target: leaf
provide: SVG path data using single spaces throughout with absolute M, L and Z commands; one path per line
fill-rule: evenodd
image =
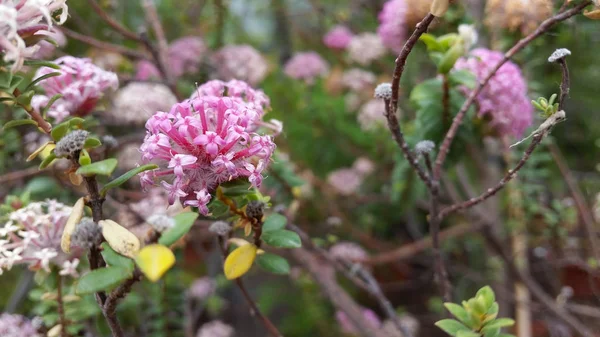
M 28 119 L 22 119 L 18 120 L 13 120 L 8 122 L 3 126 L 3 130 L 6 130 L 13 127 L 24 125 L 37 125 L 37 124 L 34 120 Z
M 158 168 L 158 166 L 154 164 L 149 164 L 140 166 L 130 170 L 122 175 L 106 184 L 101 190 L 100 193 L 103 197 L 110 189 L 120 186 L 136 175 L 142 172 Z
M 24 107 L 26 107 L 30 106 L 31 100 L 33 96 L 35 93 L 35 91 L 31 90 L 30 90 L 20 94 L 17 98 L 17 103 Z
M 59 72 L 52 72 L 47 74 L 46 74 L 37 78 L 30 83 L 29 83 L 25 89 L 25 91 L 29 90 L 31 88 L 41 81 L 45 80 L 45 79 L 61 75 L 63 73 Z
M 427 33 L 423 33 L 419 39 L 420 41 L 424 42 L 427 47 L 428 51 L 443 51 L 443 49 L 441 45 L 437 40 L 437 39 L 434 35 Z
M 0 88 L 9 88 L 13 78 L 13 73 L 9 71 L 0 71 Z
M 134 267 L 134 263 L 131 259 L 119 254 L 112 249 L 110 245 L 105 241 L 102 245 L 103 250 L 101 251 L 102 256 L 109 266 L 113 266 L 120 267 L 124 268 L 133 273 Z
M 114 221 L 108 219 L 99 221 L 99 225 L 101 226 L 103 236 L 111 247 L 118 253 L 131 258 L 135 258 L 140 249 L 140 241 L 134 234 Z
M 135 259 L 135 261 L 139 268 L 150 281 L 155 282 L 159 280 L 175 263 L 175 257 L 172 251 L 164 245 L 156 244 L 152 244 L 143 248 Z
M 10 86 L 7 88 L 6 92 L 13 93 L 15 90 L 24 79 L 24 77 L 20 76 L 14 76 L 12 79 Z
M 97 138 L 93 137 L 89 137 L 85 140 L 84 144 L 84 148 L 88 149 L 89 148 L 94 148 L 99 146 L 102 145 L 101 141 Z
M 444 303 L 444 305 L 449 312 L 453 315 L 460 321 L 465 324 L 470 326 L 470 318 L 468 312 L 461 306 L 457 304 L 447 302 L 449 303 Z
M 457 332 L 456 337 L 479 337 L 482 335 L 480 334 L 472 331 L 466 330 L 462 330 Z
M 445 332 L 452 336 L 456 336 L 459 331 L 469 331 L 471 330 L 464 325 L 457 321 L 453 319 L 444 319 L 435 323 L 436 326 L 441 329 Z
M 246 273 L 251 267 L 256 257 L 257 253 L 257 246 L 253 244 L 249 244 L 238 247 L 230 253 L 225 261 L 224 266 L 224 274 L 228 280 L 232 280 L 240 277 Z
M 78 160 L 79 164 L 79 165 L 83 166 L 90 165 L 91 163 L 91 158 L 87 150 L 86 149 L 82 149 L 80 152 L 80 155 Z
M 63 95 L 61 94 L 54 94 L 56 95 L 52 96 L 48 102 L 42 110 L 42 114 L 43 118 L 46 118 L 48 110 L 49 110 L 56 100 L 57 100 L 63 97 Z
M 438 72 L 442 74 L 447 74 L 454 66 L 454 65 L 459 58 L 464 55 L 465 51 L 463 45 L 459 43 L 456 43 L 445 53 L 438 65 Z
M 84 213 L 85 204 L 85 200 L 82 196 L 74 205 L 64 227 L 61 239 L 61 249 L 66 253 L 70 253 L 71 237 L 76 228 L 77 224 L 81 221 Z
M 162 234 L 158 241 L 158 243 L 166 246 L 170 246 L 187 234 L 193 225 L 198 216 L 198 214 L 194 212 L 186 212 L 178 214 L 174 217 L 175 225 L 173 227 L 163 233 Z
M 484 301 L 483 302 L 486 311 L 490 308 L 495 301 L 495 296 L 494 292 L 491 287 L 487 286 L 485 286 L 478 290 L 477 294 L 476 292 L 476 297 L 482 297 Z
M 94 270 L 83 275 L 79 280 L 75 291 L 77 295 L 82 295 L 94 293 L 101 291 L 110 289 L 116 286 L 123 281 L 131 276 L 131 273 L 126 268 L 113 266 Z
M 82 118 L 78 117 L 74 117 L 68 120 L 69 124 L 69 126 L 73 127 L 78 126 L 80 126 L 86 121 Z
M 101 175 L 110 176 L 116 167 L 118 163 L 117 159 L 112 158 L 92 163 L 88 165 L 80 167 L 76 172 L 77 174 L 86 175 Z
M 280 256 L 273 254 L 269 253 L 265 253 L 258 256 L 257 260 L 257 264 L 262 268 L 267 271 L 276 274 L 289 274 L 290 270 L 290 266 L 287 260 Z
M 54 159 L 56 159 L 56 155 L 53 150 L 45 159 L 44 157 L 44 159 L 39 166 L 39 168 L 40 170 L 45 168 L 50 164 L 51 164 Z
M 507 327 L 512 326 L 515 324 L 515 320 L 508 318 L 500 318 L 495 320 L 488 323 L 484 326 L 484 330 L 487 329 L 491 329 Z
M 261 237 L 264 242 L 273 247 L 282 248 L 297 248 L 301 247 L 301 240 L 297 233 L 287 230 L 271 230 L 263 233 Z
M 499 328 L 491 329 L 487 329 L 483 328 L 480 332 L 484 334 L 484 337 L 498 337 L 499 333 L 500 335 L 500 330 Z
M 52 132 L 51 130 L 51 135 L 54 141 L 57 142 L 61 139 L 68 133 L 69 129 L 69 123 L 67 122 L 63 122 L 53 127 Z
M 287 218 L 281 214 L 275 213 L 267 217 L 263 224 L 262 228 L 263 232 L 278 230 L 284 229 L 287 222 Z
M 24 65 L 32 66 L 36 66 L 40 67 L 43 66 L 48 67 L 54 69 L 60 70 L 60 66 L 54 63 L 49 61 L 39 60 L 25 60 L 24 63 Z
M 448 78 L 450 85 L 454 87 L 455 86 L 463 85 L 470 89 L 474 89 L 477 84 L 477 80 L 474 74 L 467 70 L 455 70 L 449 73 Z
M 34 159 L 41 153 L 46 149 L 46 147 L 52 144 L 54 144 L 53 141 L 48 141 L 43 144 L 40 147 L 30 154 L 26 160 L 28 162 Z

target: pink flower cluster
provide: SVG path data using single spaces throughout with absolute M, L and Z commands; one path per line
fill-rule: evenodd
M 361 33 L 361 34 L 354 36 L 347 48 L 349 58 L 353 61 L 361 65 L 365 66 L 370 64 L 374 61 L 386 55 L 387 50 L 381 39 L 377 34 L 371 33 Z
M 478 96 L 476 101 L 478 108 L 479 116 L 489 115 L 491 119 L 491 126 L 501 134 L 510 134 L 519 138 L 532 123 L 534 110 L 527 95 L 527 84 L 519 67 L 514 63 L 509 61 L 501 67 Z M 503 58 L 503 53 L 482 48 L 472 50 L 468 57 L 463 57 L 456 62 L 454 69 L 459 70 L 467 70 L 473 73 L 479 82 L 483 80 Z M 469 93 L 471 91 L 465 88 L 465 92 Z
M 236 79 L 248 82 L 252 85 L 258 84 L 265 78 L 268 73 L 268 65 L 266 60 L 256 49 L 249 45 L 229 45 L 220 49 L 213 55 L 212 60 L 217 72 L 217 77 L 222 80 L 227 80 Z
M 342 76 L 342 81 L 343 85 L 351 90 L 356 92 L 360 92 L 374 85 L 376 80 L 376 76 L 371 72 L 361 69 L 357 68 L 353 68 L 344 72 Z
M 92 112 L 103 93 L 109 89 L 117 90 L 118 86 L 118 79 L 116 74 L 111 72 L 106 71 L 92 64 L 90 60 L 85 58 L 78 58 L 70 56 L 66 56 L 57 59 L 53 62 L 60 66 L 60 70 L 44 67 L 40 68 L 36 73 L 35 78 L 54 72 L 60 72 L 61 74 L 41 81 L 39 85 L 45 90 L 45 95 L 35 95 L 32 100 L 32 106 L 36 111 L 41 112 L 55 94 L 60 94 L 63 96 L 55 101 L 48 111 L 48 115 L 54 118 L 58 123 L 69 115 L 80 116 L 84 116 Z
M 38 43 L 39 48 L 32 57 L 38 59 L 47 59 L 51 57 L 54 53 L 57 47 L 53 43 L 43 40 Z M 59 47 L 63 47 L 67 44 L 67 39 L 65 35 L 59 30 L 55 29 L 48 30 L 48 34 L 49 39 L 53 40 Z
M 227 82 L 216 80 L 212 80 L 198 87 L 194 92 L 190 98 L 191 99 L 204 96 L 213 96 L 220 97 L 227 96 L 239 103 L 244 105 L 249 108 L 255 110 L 262 116 L 270 109 L 270 99 L 263 91 L 252 88 L 248 83 L 238 80 L 231 80 Z
M 49 35 L 49 32 L 54 23 L 63 24 L 66 20 L 68 16 L 68 8 L 66 4 L 66 0 L 47 0 L 43 1 L 35 0 L 0 0 L 0 52 L 4 53 L 3 61 L 13 62 L 12 68 L 13 72 L 19 70 L 22 66 L 25 59 L 33 56 L 40 47 L 36 45 L 28 46 L 25 40 L 34 35 L 38 36 Z M 53 19 L 53 14 L 60 10 L 61 12 L 60 16 L 57 22 Z
M 356 193 L 366 177 L 375 170 L 374 163 L 368 159 L 360 156 L 354 163 L 351 168 L 341 168 L 330 173 L 327 177 L 327 181 L 339 194 L 347 196 Z
M 351 40 L 354 35 L 346 26 L 335 26 L 323 37 L 323 41 L 325 45 L 329 48 L 334 49 L 345 49 L 349 44 Z
M 16 314 L 4 313 L 0 313 L 0 336 L 5 337 L 40 337 L 44 336 L 40 333 L 39 334 L 37 329 L 42 322 L 37 322 L 39 318 L 35 319 L 32 321 L 26 317 Z
M 61 274 L 75 274 L 78 260 L 69 261 L 70 257 L 62 252 L 60 248 L 61 236 L 68 217 L 72 209 L 54 200 L 48 200 L 44 202 L 32 203 L 9 214 L 9 219 L 0 230 L 0 275 L 3 270 L 10 270 L 14 264 L 27 263 L 32 269 L 39 269 L 50 270 L 50 264 L 63 267 Z
M 211 198 L 211 194 L 221 183 L 239 178 L 246 178 L 254 187 L 260 187 L 262 180 L 262 172 L 268 164 L 275 147 L 272 137 L 256 133 L 257 124 L 261 121 L 262 111 L 254 107 L 263 105 L 256 103 L 256 97 L 249 95 L 248 85 L 241 81 L 229 82 L 225 85 L 214 81 L 198 89 L 200 93 L 180 103 L 173 105 L 169 112 L 157 111 L 146 123 L 147 134 L 141 148 L 143 162 L 158 164 L 160 169 L 152 171 L 147 171 L 141 174 L 141 182 L 143 187 L 154 185 L 158 182 L 167 190 L 170 205 L 179 200 L 185 205 L 197 207 L 202 214 L 208 215 L 209 211 L 207 206 Z M 217 95 L 204 95 L 218 86 L 222 86 L 222 91 L 216 91 Z
M 294 55 L 285 65 L 284 70 L 285 74 L 292 78 L 305 81 L 305 83 L 310 84 L 314 83 L 314 82 L 317 77 L 323 77 L 327 75 L 329 71 L 329 65 L 317 52 L 302 52 Z
M 408 9 L 407 4 L 405 0 L 389 0 L 384 5 L 382 10 L 379 14 L 378 17 L 380 24 L 377 30 L 378 34 L 382 40 L 384 45 L 397 53 L 401 50 L 406 38 L 405 20 Z
M 200 65 L 207 48 L 204 42 L 200 37 L 192 36 L 186 36 L 173 41 L 169 46 L 168 51 L 168 58 L 167 63 L 170 73 L 176 78 L 180 77 L 187 73 L 193 74 L 199 71 Z M 160 78 L 160 72 L 151 62 L 143 60 L 136 63 L 136 80 L 142 80 L 155 79 Z

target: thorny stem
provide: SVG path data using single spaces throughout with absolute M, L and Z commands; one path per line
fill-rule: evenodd
M 474 102 L 476 98 L 482 90 L 501 67 L 518 52 L 528 45 L 532 41 L 544 34 L 551 28 L 558 23 L 563 21 L 579 13 L 593 1 L 586 1 L 573 8 L 560 13 L 542 22 L 538 28 L 534 32 L 522 39 L 509 50 L 505 54 L 503 58 L 490 72 L 483 81 L 479 83 L 477 87 L 471 93 L 453 120 L 452 124 L 445 137 L 440 148 L 438 155 L 435 161 L 434 172 L 434 178 L 439 178 L 442 172 L 442 166 L 450 149 L 450 147 L 467 112 Z
M 61 325 L 61 337 L 68 337 L 67 326 L 67 321 L 65 316 L 63 299 L 62 290 L 62 275 L 58 274 L 60 275 L 57 275 L 57 304 L 59 317 L 59 321 Z

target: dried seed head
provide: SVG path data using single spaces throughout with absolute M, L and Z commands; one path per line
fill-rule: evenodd
M 107 148 L 112 149 L 117 148 L 119 144 L 117 139 L 114 136 L 110 135 L 104 135 L 101 140 L 102 140 L 102 144 Z
M 571 55 L 571 51 L 565 48 L 560 48 L 556 50 L 555 50 L 548 59 L 548 62 L 552 63 L 564 58 L 569 55 Z
M 227 222 L 221 221 L 217 221 L 213 223 L 209 226 L 209 231 L 218 235 L 223 236 L 227 234 L 231 231 L 231 227 L 230 226 Z
M 64 157 L 75 158 L 76 154 L 84 148 L 84 144 L 90 132 L 83 130 L 75 130 L 66 135 L 60 140 L 57 142 L 56 147 L 54 151 L 57 157 Z
M 246 214 L 248 218 L 260 220 L 262 219 L 264 213 L 265 203 L 261 201 L 255 200 L 253 200 L 248 203 L 246 207 Z
M 415 151 L 418 155 L 422 155 L 428 153 L 429 153 L 435 149 L 435 143 L 432 141 L 428 140 L 425 140 L 418 142 L 415 147 Z
M 175 220 L 172 218 L 166 215 L 162 214 L 155 214 L 146 219 L 147 223 L 152 226 L 153 229 L 160 233 L 161 233 L 175 226 Z
M 375 98 L 384 99 L 391 99 L 392 95 L 392 87 L 390 83 L 381 83 L 375 88 L 374 92 L 374 96 Z
M 76 227 L 71 237 L 71 245 L 82 248 L 88 249 L 98 244 L 101 240 L 101 230 L 99 226 L 90 218 L 83 218 L 79 224 Z

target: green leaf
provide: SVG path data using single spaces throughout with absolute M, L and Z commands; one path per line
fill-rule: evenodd
M 134 176 L 142 172 L 158 168 L 158 166 L 154 164 L 147 164 L 133 169 L 127 172 L 115 179 L 108 183 L 101 189 L 100 194 L 104 196 L 110 189 L 117 187 L 121 185 L 126 182 Z
M 463 85 L 470 89 L 474 89 L 477 84 L 477 80 L 474 74 L 467 70 L 455 70 L 450 72 L 448 76 L 449 82 L 452 87 L 456 86 Z
M 460 321 L 465 324 L 470 326 L 471 325 L 471 321 L 468 312 L 461 306 L 457 304 L 453 303 L 444 303 L 444 305 L 449 312 L 453 315 Z
M 259 266 L 265 270 L 272 273 L 277 274 L 289 274 L 290 270 L 290 266 L 287 260 L 280 256 L 273 254 L 269 253 L 265 253 L 258 256 L 256 261 Z
M 6 91 L 10 93 L 13 93 L 18 86 L 24 79 L 24 77 L 20 76 L 14 76 L 9 87 Z
M 492 305 L 495 301 L 495 296 L 494 292 L 491 287 L 487 286 L 484 286 L 486 287 L 482 287 L 476 294 L 476 297 L 482 297 L 484 300 L 483 304 L 485 305 L 486 312 Z
M 87 175 L 101 175 L 110 176 L 116 167 L 118 162 L 117 159 L 111 158 L 101 161 L 95 162 L 91 164 L 84 166 L 80 167 L 76 172 L 76 174 Z
M 121 267 L 129 271 L 129 272 L 133 272 L 134 268 L 134 264 L 133 260 L 129 258 L 119 254 L 113 250 L 107 242 L 103 242 L 102 245 L 103 250 L 101 253 L 104 259 L 109 266 L 114 267 Z
M 19 120 L 13 120 L 6 123 L 3 128 L 5 130 L 14 127 L 24 125 L 37 125 L 37 124 L 34 120 L 28 119 L 21 119 Z
M 55 158 L 56 160 L 56 155 L 53 150 L 40 164 L 39 167 L 39 169 L 43 169 L 47 167 Z
M 445 332 L 452 336 L 457 336 L 458 331 L 471 331 L 470 329 L 456 320 L 452 319 L 444 319 L 435 323 L 436 326 L 441 329 Z
M 61 139 L 68 133 L 69 129 L 69 122 L 67 121 L 54 126 L 51 132 L 51 135 L 54 141 L 57 142 Z
M 453 67 L 456 62 L 460 57 L 464 55 L 465 51 L 463 46 L 459 42 L 450 48 L 444 55 L 438 65 L 438 72 L 442 74 L 447 74 Z
M 281 214 L 275 213 L 267 217 L 263 224 L 262 228 L 263 232 L 278 230 L 284 229 L 287 222 L 287 218 Z
M 479 337 L 482 335 L 480 334 L 472 331 L 466 330 L 462 330 L 457 332 L 456 337 Z
M 10 71 L 0 71 L 0 88 L 9 88 L 11 84 L 13 76 L 13 73 Z
M 99 146 L 102 145 L 101 141 L 97 138 L 93 137 L 89 137 L 85 140 L 84 147 L 84 148 L 88 149 L 89 148 L 94 148 Z
M 512 326 L 515 324 L 515 320 L 508 318 L 500 318 L 486 324 L 483 330 L 487 329 L 491 329 L 507 327 Z
M 79 159 L 78 161 L 81 166 L 91 165 L 91 158 L 87 150 L 83 149 L 82 149 L 80 153 Z
M 250 184 L 246 182 L 247 183 L 240 184 L 236 184 L 228 187 L 224 186 L 221 186 L 221 189 L 224 195 L 228 197 L 234 197 L 246 195 L 255 194 L 257 190 L 253 188 L 249 188 Z
M 94 270 L 83 275 L 78 281 L 76 289 L 76 294 L 81 295 L 89 294 L 110 289 L 114 287 L 131 276 L 131 271 L 130 271 L 122 267 L 113 266 Z
M 54 94 L 56 95 L 52 96 L 46 105 L 42 110 L 42 114 L 43 118 L 46 118 L 48 110 L 49 110 L 56 100 L 57 100 L 63 97 L 63 95 L 61 94 Z
M 0 97 L 0 103 L 10 101 L 8 102 L 13 102 L 17 99 L 15 97 L 9 94 L 9 96 L 7 97 Z
M 433 34 L 423 33 L 419 39 L 420 41 L 424 42 L 427 47 L 428 51 L 443 51 L 442 45 L 438 42 L 436 37 Z
M 274 230 L 263 232 L 261 237 L 264 242 L 273 247 L 282 248 L 297 248 L 301 247 L 301 240 L 297 233 L 287 230 Z
M 35 91 L 31 90 L 25 92 L 20 94 L 17 98 L 17 103 L 25 107 L 26 107 L 30 106 L 31 100 L 33 96 L 35 93 Z
M 80 126 L 86 121 L 82 118 L 78 117 L 74 117 L 68 120 L 69 126 L 73 127 L 78 126 Z
M 485 328 L 480 331 L 484 334 L 484 337 L 498 337 L 499 333 L 500 335 L 500 330 L 499 328 L 491 329 L 485 329 Z
M 194 212 L 187 212 L 178 214 L 174 217 L 175 223 L 174 227 L 164 232 L 159 239 L 157 243 L 167 246 L 169 246 L 173 244 L 182 237 L 187 234 L 193 225 L 198 216 L 198 214 Z
M 48 67 L 54 69 L 60 70 L 60 66 L 54 63 L 49 61 L 39 60 L 25 60 L 24 63 L 24 65 L 32 66 L 36 66 L 40 67 L 43 66 Z
M 53 72 L 46 74 L 37 78 L 30 83 L 25 89 L 25 91 L 28 90 L 34 86 L 41 81 L 45 80 L 45 79 L 61 75 L 63 73 L 59 72 Z

